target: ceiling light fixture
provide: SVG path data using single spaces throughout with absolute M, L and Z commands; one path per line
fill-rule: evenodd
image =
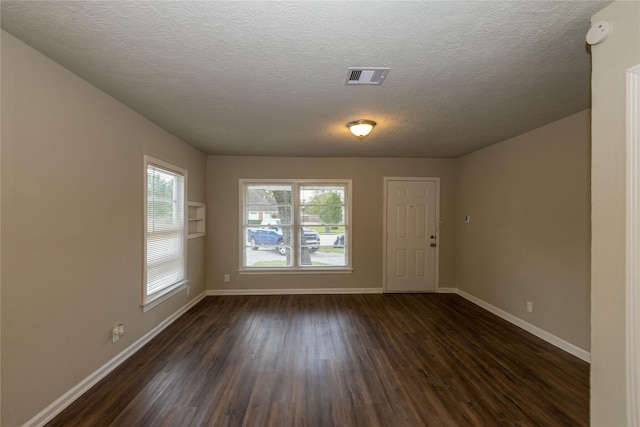
M 355 136 L 361 140 L 370 134 L 376 124 L 377 123 L 371 120 L 360 119 L 347 123 L 346 126 L 351 132 Z

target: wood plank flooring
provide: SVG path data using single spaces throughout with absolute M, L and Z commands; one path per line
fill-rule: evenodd
M 589 365 L 453 294 L 387 294 L 383 295 L 309 295 L 208 297 L 184 315 L 47 425 L 54 426 L 392 426 L 587 426 L 589 422 Z

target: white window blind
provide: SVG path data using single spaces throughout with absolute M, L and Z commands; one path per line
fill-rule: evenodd
M 146 176 L 146 279 L 144 299 L 145 304 L 169 292 L 176 287 L 181 285 L 186 279 L 186 238 L 185 215 L 185 171 L 148 158 Z

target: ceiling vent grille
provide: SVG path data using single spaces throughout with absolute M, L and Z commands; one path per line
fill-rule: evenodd
M 345 84 L 350 85 L 381 85 L 384 81 L 390 69 L 391 68 L 375 67 L 348 67 Z

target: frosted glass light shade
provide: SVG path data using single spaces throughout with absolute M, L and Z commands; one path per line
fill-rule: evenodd
M 376 122 L 369 120 L 362 120 L 362 119 L 347 123 L 346 125 L 349 129 L 353 135 L 360 139 L 362 139 L 370 134 L 376 124 Z

